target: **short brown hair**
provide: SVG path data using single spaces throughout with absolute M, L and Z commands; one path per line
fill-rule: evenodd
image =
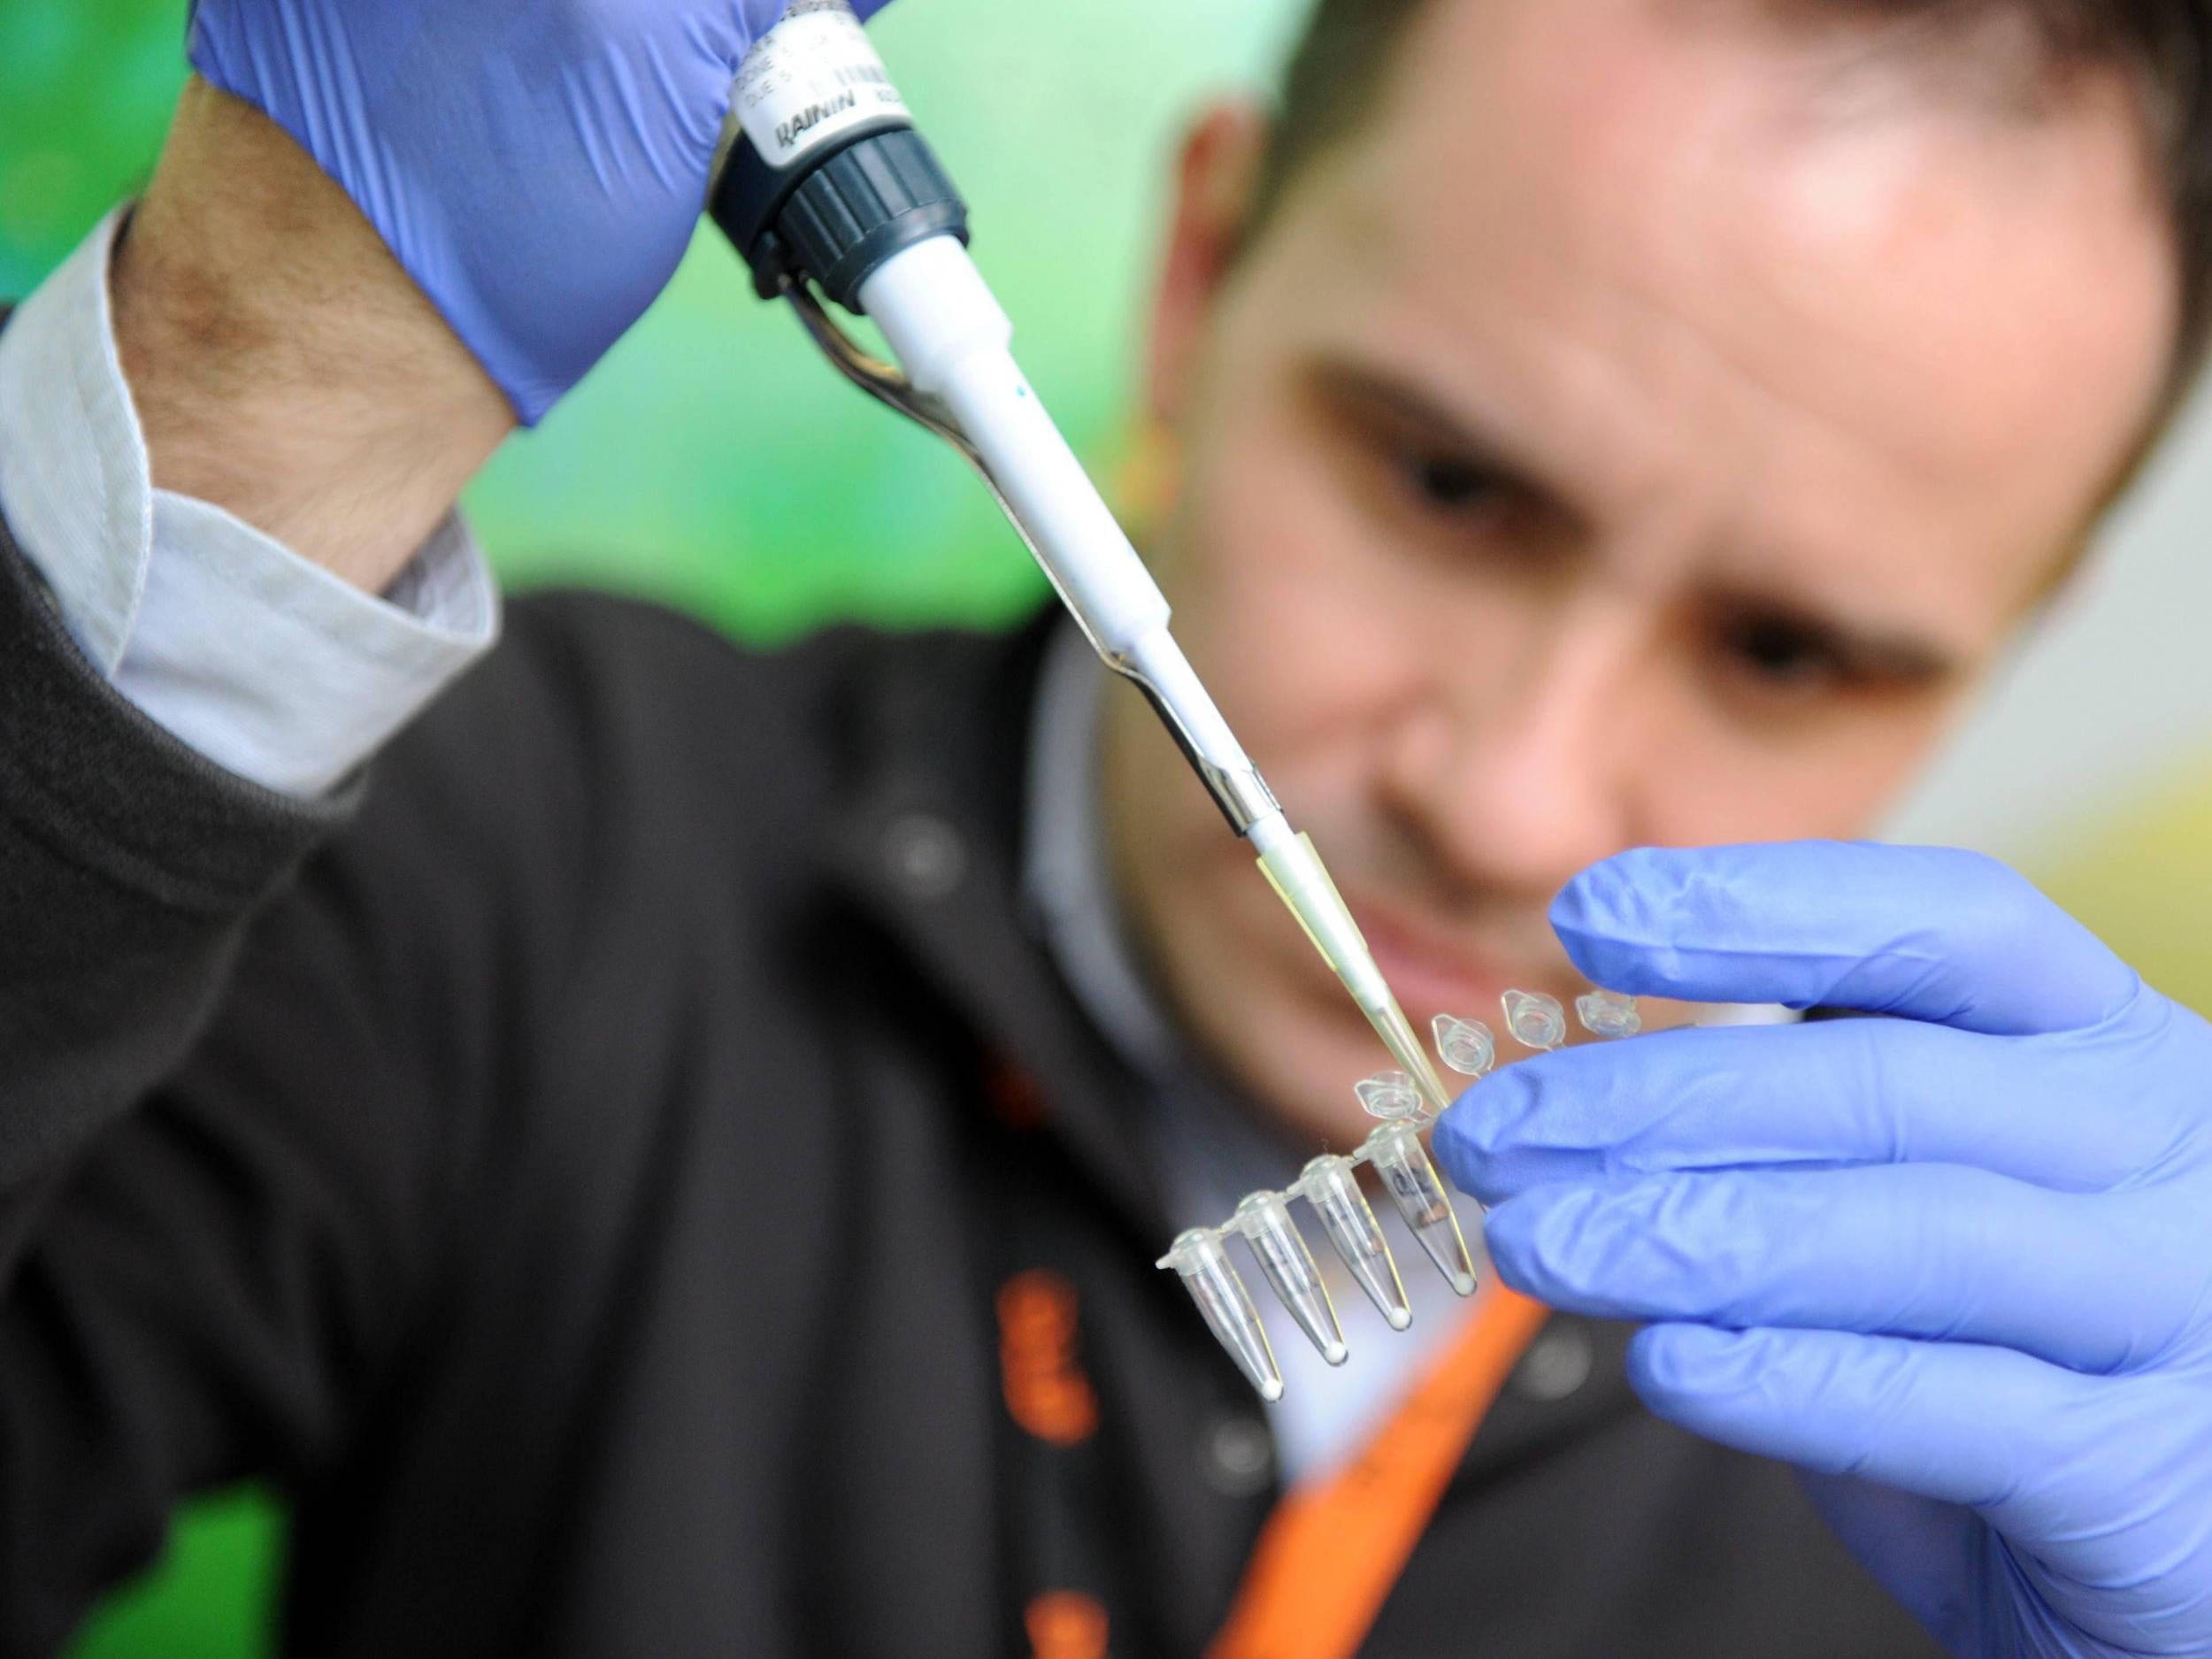
M 1775 11 L 1916 27 L 1958 43 L 1970 38 L 1965 24 L 2008 16 L 2032 26 L 2047 70 L 2062 73 L 2084 67 L 2117 68 L 2137 84 L 2147 136 L 2159 167 L 2176 254 L 2181 313 L 2166 403 L 2168 411 L 2185 395 L 2202 366 L 2212 326 L 2212 0 L 1744 0 Z M 1294 182 L 1317 157 L 1345 142 L 1369 116 L 1385 88 L 1398 50 L 1434 0 L 1318 0 L 1285 77 L 1275 136 L 1261 176 L 1254 225 L 1264 224 Z

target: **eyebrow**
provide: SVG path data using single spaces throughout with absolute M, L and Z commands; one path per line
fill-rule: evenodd
M 1771 619 L 1801 630 L 1818 640 L 1852 678 L 1903 686 L 1929 685 L 1956 675 L 1964 664 L 1964 657 L 1953 648 L 1909 629 L 1858 623 L 1837 616 L 1802 598 L 1749 585 L 1729 583 L 1707 589 L 1706 603 L 1734 619 Z
M 1577 510 L 1569 481 L 1551 474 L 1489 430 L 1478 417 L 1451 408 L 1398 375 L 1333 357 L 1310 365 L 1305 374 L 1311 390 L 1321 398 L 1370 419 L 1393 424 L 1441 450 L 1458 456 L 1525 491 L 1578 526 L 1587 526 L 1587 515 Z
M 1333 404 L 1397 426 L 1531 493 L 1577 526 L 1587 526 L 1589 517 L 1576 509 L 1572 490 L 1488 433 L 1478 419 L 1447 405 L 1399 375 L 1332 357 L 1310 366 L 1306 376 L 1312 392 Z M 1852 620 L 1807 596 L 1738 579 L 1710 584 L 1703 598 L 1708 608 L 1740 619 L 1771 618 L 1815 636 L 1854 677 L 1898 685 L 1928 685 L 1955 675 L 1964 664 L 1964 653 L 1913 629 Z

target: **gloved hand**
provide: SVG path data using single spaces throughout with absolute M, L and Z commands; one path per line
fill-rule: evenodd
M 667 285 L 699 220 L 735 73 L 754 40 L 780 17 L 786 0 L 196 0 L 188 34 L 191 61 L 204 79 L 269 114 L 342 186 L 526 422 L 534 422 L 595 364 Z M 864 16 L 885 0 L 858 0 Z
M 1558 1309 L 1655 1322 L 1632 1345 L 1632 1379 L 1655 1412 L 1718 1441 L 1802 1464 L 1831 1522 L 1885 1585 L 1957 1655 L 2099 1656 L 2212 1654 L 2212 1027 L 2154 992 L 2024 880 L 1978 856 L 1943 851 L 1815 844 L 1623 856 L 1579 876 L 1553 908 L 1555 929 L 1591 979 L 1622 993 L 1860 1010 L 1898 1018 L 1672 1033 L 1536 1056 L 1476 1086 L 1440 1124 L 1436 1149 L 1462 1186 L 1494 1206 L 1486 1233 L 1501 1278 Z

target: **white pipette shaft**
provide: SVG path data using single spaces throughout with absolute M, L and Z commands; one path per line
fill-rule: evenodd
M 960 242 L 941 235 L 890 258 L 863 287 L 860 297 L 917 389 L 940 401 L 981 457 L 1060 596 L 1110 666 L 1134 672 L 1149 686 L 1205 762 L 1226 771 L 1250 770 L 1250 763 L 1171 634 L 1169 603 L 1011 355 L 1012 326 Z
M 941 403 L 978 454 L 1061 598 L 1106 663 L 1145 684 L 1187 746 L 1234 825 L 1248 839 L 1277 890 L 1434 1111 L 1447 1103 L 1440 1084 L 1310 841 L 1294 832 L 1170 632 L 1169 603 L 1011 355 L 1012 326 L 960 242 L 941 235 L 921 242 L 888 259 L 861 288 L 860 296 L 914 388 Z

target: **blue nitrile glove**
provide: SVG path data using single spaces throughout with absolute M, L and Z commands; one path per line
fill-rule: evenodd
M 526 422 L 535 422 L 591 368 L 667 285 L 701 217 L 734 76 L 753 41 L 780 17 L 787 0 L 196 0 L 190 20 L 189 58 L 205 80 L 268 113 L 342 186 Z M 864 16 L 885 0 L 858 0 Z
M 1579 876 L 1554 906 L 1553 921 L 1578 965 L 1596 983 L 1624 993 L 1861 1010 L 1897 1018 L 1672 1033 L 1536 1056 L 1476 1086 L 1441 1123 L 1437 1151 L 1462 1186 L 1495 1206 L 1486 1233 L 1502 1278 L 1558 1309 L 1656 1322 L 1631 1348 L 1632 1379 L 1655 1412 L 1719 1441 L 1803 1464 L 1831 1521 L 1876 1575 L 1957 1655 L 2100 1656 L 2212 1654 L 2212 1026 L 2157 994 L 2021 879 L 1979 856 L 1943 851 L 1810 844 L 1623 856 Z

